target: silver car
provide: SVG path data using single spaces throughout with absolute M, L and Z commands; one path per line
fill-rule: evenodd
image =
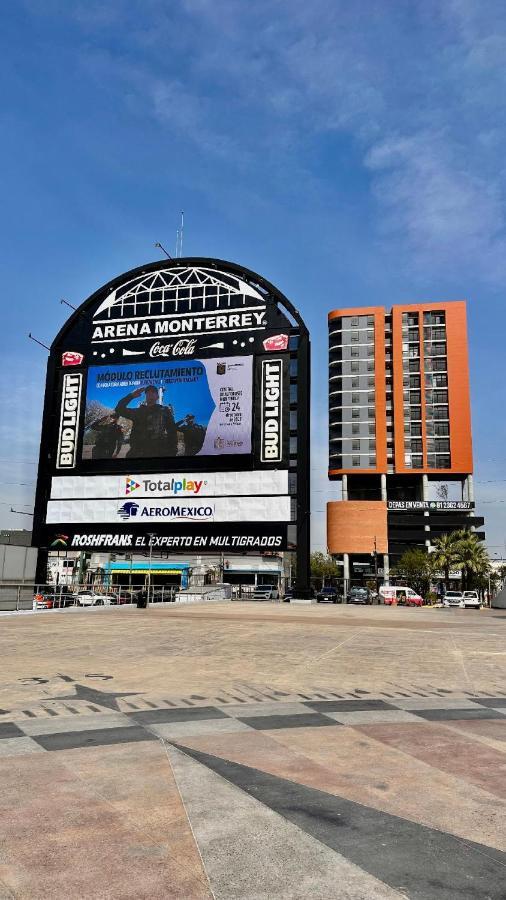
M 446 593 L 443 600 L 443 605 L 446 607 L 457 607 L 464 608 L 464 600 L 462 591 L 449 590 Z

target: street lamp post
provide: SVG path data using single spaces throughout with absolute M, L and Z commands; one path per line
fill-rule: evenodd
M 156 535 L 153 533 L 148 533 L 149 541 L 149 560 L 148 577 L 147 600 L 147 606 L 149 606 L 151 595 L 151 584 L 152 586 L 151 577 L 152 557 L 153 539 Z

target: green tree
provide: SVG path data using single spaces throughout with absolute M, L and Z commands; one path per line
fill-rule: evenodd
M 478 586 L 480 582 L 487 578 L 491 570 L 490 560 L 486 549 L 475 533 L 465 530 L 454 533 L 457 545 L 457 559 L 462 571 L 462 586 L 463 590 L 469 589 L 470 586 Z
M 392 574 L 404 578 L 409 586 L 415 590 L 422 596 L 426 596 L 430 588 L 430 579 L 432 571 L 432 560 L 428 553 L 417 547 L 406 550 L 396 565 L 391 569 Z
M 342 573 L 339 567 L 335 561 L 331 556 L 319 551 L 311 553 L 311 577 L 321 582 L 322 586 L 327 581 L 333 578 L 337 578 L 342 577 Z
M 449 584 L 449 577 L 451 569 L 459 562 L 459 538 L 460 532 L 453 532 L 451 533 L 442 535 L 433 542 L 434 552 L 431 554 L 432 558 L 433 569 L 442 571 L 444 576 L 445 589 L 448 590 Z

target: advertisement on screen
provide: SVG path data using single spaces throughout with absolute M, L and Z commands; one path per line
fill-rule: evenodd
M 251 453 L 253 356 L 238 356 L 186 361 L 147 363 L 108 366 L 91 366 L 88 371 L 84 434 L 82 452 L 82 460 L 164 458 Z

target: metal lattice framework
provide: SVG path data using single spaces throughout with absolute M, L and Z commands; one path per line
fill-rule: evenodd
M 149 316 L 164 316 L 187 312 L 192 313 L 212 312 L 218 310 L 265 306 L 266 298 L 253 287 L 234 275 L 206 268 L 185 266 L 149 272 L 135 278 L 113 290 L 101 304 L 94 315 L 94 320 L 109 320 Z

